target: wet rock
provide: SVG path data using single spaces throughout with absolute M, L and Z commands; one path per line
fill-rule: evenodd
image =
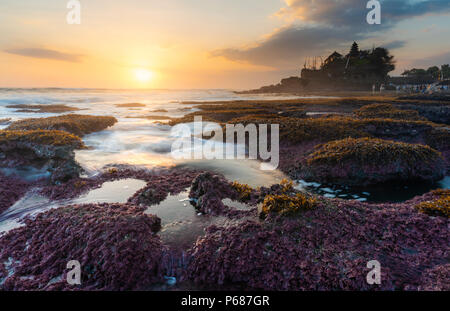
M 223 204 L 222 200 L 225 198 L 237 199 L 237 192 L 232 188 L 230 183 L 221 175 L 217 175 L 207 172 L 196 177 L 192 183 L 189 195 L 198 211 L 205 214 L 218 215 L 223 215 L 230 211 L 230 208 Z
M 70 107 L 65 105 L 58 104 L 52 105 L 48 104 L 46 105 L 40 105 L 18 104 L 16 105 L 11 105 L 5 106 L 8 108 L 19 109 L 15 111 L 17 112 L 38 113 L 60 113 L 81 110 L 79 109 L 74 107 Z
M 11 118 L 3 118 L 5 119 L 0 119 L 0 125 L 6 125 L 10 124 L 11 120 Z
M 0 215 L 22 197 L 30 187 L 30 183 L 21 180 L 17 178 L 12 177 L 8 177 L 0 173 Z
M 362 118 L 373 118 L 390 119 L 413 120 L 421 120 L 425 121 L 427 119 L 421 116 L 420 116 L 418 112 L 414 110 L 399 109 L 394 106 L 390 104 L 371 104 L 362 107 L 355 111 L 356 116 Z
M 393 181 L 406 183 L 417 181 L 434 182 L 443 178 L 446 170 L 444 160 L 439 152 L 427 146 L 376 139 L 365 138 L 357 139 L 348 138 L 317 146 L 315 151 L 306 158 L 302 167 L 305 179 L 325 183 L 344 185 L 370 185 Z
M 168 194 L 177 194 L 186 190 L 190 185 L 195 177 L 203 172 L 195 170 L 183 168 L 138 169 L 134 167 L 117 165 L 117 167 L 110 167 L 101 174 L 91 178 L 75 178 L 64 183 L 56 185 L 44 185 L 39 193 L 51 199 L 56 200 L 72 199 L 99 187 L 104 183 L 119 180 L 131 178 L 146 181 L 147 185 L 129 198 L 128 203 L 138 206 L 149 206 L 157 204 L 166 198 Z
M 118 120 L 113 117 L 105 116 L 96 116 L 84 115 L 71 114 L 45 118 L 33 118 L 16 121 L 11 124 L 7 129 L 10 130 L 59 130 L 68 132 L 81 137 L 87 134 L 103 130 L 115 124 Z
M 192 257 L 186 272 L 186 278 L 200 285 L 216 288 L 278 290 L 416 290 L 422 287 L 440 289 L 445 288 L 445 278 L 448 274 L 448 266 L 440 266 L 446 264 L 449 253 L 448 219 L 440 217 L 432 217 L 418 212 L 411 206 L 412 202 L 403 204 L 370 204 L 336 199 L 328 200 L 321 198 L 315 208 L 304 210 L 297 216 L 282 216 L 267 218 L 264 222 L 248 221 L 232 226 L 212 226 L 207 229 L 206 236 L 199 238 L 189 253 Z M 381 265 L 381 285 L 369 285 L 366 280 L 368 271 L 367 262 L 377 259 Z M 426 279 L 430 270 L 435 268 L 440 271 L 430 279 Z
M 438 189 L 431 192 L 431 196 L 428 201 L 421 202 L 414 207 L 422 212 L 432 216 L 441 216 L 445 217 L 450 218 L 450 189 Z
M 191 184 L 195 177 L 204 172 L 189 169 L 177 168 L 167 170 L 163 170 L 155 174 L 148 174 L 144 178 L 147 182 L 147 186 L 139 191 L 132 197 L 129 200 L 130 203 L 138 205 L 149 206 L 157 204 L 166 199 L 169 194 L 174 195 L 178 194 L 186 190 Z
M 450 104 L 426 103 L 421 104 L 415 103 L 417 104 L 411 103 L 406 103 L 397 106 L 401 109 L 416 110 L 420 115 L 430 121 L 440 124 L 445 124 L 450 125 Z
M 25 226 L 13 230 L 0 238 L 0 290 L 140 290 L 147 289 L 155 283 L 164 282 L 163 259 L 165 249 L 156 233 L 162 224 L 157 216 L 143 214 L 143 209 L 127 204 L 91 204 L 89 205 L 69 206 L 56 209 L 37 215 L 35 219 L 28 219 Z M 67 264 L 71 260 L 78 260 L 81 266 L 81 285 L 70 285 L 66 282 Z
M 303 118 L 307 116 L 306 111 L 302 109 L 296 109 L 294 110 L 288 110 L 282 111 L 278 114 L 283 117 L 299 118 Z
M 146 105 L 141 103 L 126 103 L 124 104 L 118 104 L 114 105 L 117 107 L 128 108 L 137 108 L 146 107 Z
M 16 169 L 22 167 L 31 167 L 50 172 L 51 176 L 51 181 L 55 183 L 67 180 L 78 176 L 82 169 L 74 159 L 74 150 L 84 146 L 81 140 L 76 136 L 60 131 L 34 130 L 32 131 L 0 131 L 0 167 Z
M 423 285 L 420 286 L 420 290 L 431 291 L 450 291 L 450 264 L 443 264 L 428 270 L 424 275 L 422 282 Z

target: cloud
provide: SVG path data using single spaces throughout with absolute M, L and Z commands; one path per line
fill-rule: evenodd
M 357 34 L 353 31 L 349 31 L 345 29 L 324 27 L 314 27 L 306 28 L 298 26 L 288 26 L 277 30 L 268 36 L 261 42 L 253 47 L 241 49 L 239 48 L 230 48 L 213 51 L 211 56 L 222 56 L 231 60 L 249 62 L 261 65 L 267 65 L 267 64 L 280 66 L 287 65 L 292 66 L 292 61 L 299 61 L 308 56 L 312 56 L 316 53 L 322 54 L 326 50 L 331 48 L 336 49 L 347 47 L 343 42 L 361 39 L 362 35 Z
M 229 48 L 213 51 L 210 55 L 221 56 L 234 61 L 244 61 L 255 64 L 274 66 L 292 66 L 292 62 L 301 62 L 306 56 L 321 55 L 328 51 L 346 49 L 352 41 L 367 39 L 373 35 L 388 30 L 402 20 L 427 14 L 446 14 L 450 12 L 450 7 L 447 0 L 423 0 L 419 2 L 407 0 L 380 0 L 382 11 L 382 25 L 369 25 L 366 21 L 366 16 L 369 11 L 366 7 L 367 1 L 356 0 L 285 0 L 286 6 L 277 12 L 276 15 L 291 21 L 290 25 L 276 30 L 251 47 L 243 48 Z M 391 50 L 405 46 L 406 41 L 396 40 L 383 45 Z
M 450 51 L 449 51 L 442 53 L 423 58 L 410 61 L 408 65 L 410 65 L 407 67 L 426 68 L 427 68 L 431 66 L 440 66 L 444 64 L 450 64 Z
M 7 49 L 3 51 L 10 54 L 43 59 L 49 59 L 62 61 L 73 62 L 80 62 L 82 58 L 82 55 L 67 53 L 61 52 L 54 50 L 39 48 L 20 48 L 16 49 Z
M 307 22 L 311 22 L 341 27 L 363 26 L 367 27 L 366 18 L 367 13 L 369 10 L 365 7 L 368 1 L 356 0 L 337 0 L 333 1 L 329 0 L 285 0 L 286 6 L 276 13 L 277 17 L 296 18 Z M 382 12 L 382 22 L 381 27 L 389 27 L 404 19 L 419 16 L 426 14 L 441 14 L 450 12 L 450 7 L 447 0 L 424 0 L 420 1 L 400 0 L 379 0 Z
M 407 42 L 403 40 L 395 40 L 382 45 L 384 47 L 390 50 L 392 50 L 404 47 L 405 46 Z

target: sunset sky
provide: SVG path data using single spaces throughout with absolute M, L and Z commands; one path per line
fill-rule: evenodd
M 326 56 L 335 50 L 345 54 L 355 39 L 363 49 L 381 45 L 390 48 L 397 60 L 396 75 L 408 68 L 450 63 L 450 0 L 382 0 L 382 25 L 370 25 L 366 24 L 366 0 L 131 0 L 124 1 L 104 0 L 81 0 L 81 25 L 69 25 L 66 21 L 68 0 L 0 0 L 0 87 L 78 87 L 101 88 L 222 88 L 243 89 L 276 83 L 282 78 L 299 74 L 306 56 Z

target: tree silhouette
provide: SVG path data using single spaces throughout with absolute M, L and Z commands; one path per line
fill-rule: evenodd
M 357 43 L 355 42 L 353 42 L 353 43 L 350 50 L 349 55 L 351 57 L 358 57 L 360 54 L 359 47 Z
M 449 64 L 445 64 L 441 66 L 441 71 L 444 79 L 450 79 L 450 68 Z
M 325 60 L 321 70 L 330 78 L 349 78 L 354 80 L 361 79 L 371 83 L 384 81 L 386 79 L 389 72 L 395 69 L 395 62 L 393 57 L 386 48 L 379 47 L 372 50 L 359 50 L 358 44 L 354 42 L 350 50 L 349 54 L 345 57 L 335 51 Z
M 369 58 L 370 64 L 372 68 L 372 72 L 376 75 L 382 77 L 387 77 L 387 74 L 395 69 L 395 63 L 394 58 L 389 52 L 386 48 L 377 47 L 369 54 Z

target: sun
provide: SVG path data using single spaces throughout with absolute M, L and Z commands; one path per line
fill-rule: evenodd
M 153 78 L 154 74 L 152 71 L 145 69 L 141 68 L 134 70 L 134 73 L 136 80 L 143 83 L 148 82 Z

